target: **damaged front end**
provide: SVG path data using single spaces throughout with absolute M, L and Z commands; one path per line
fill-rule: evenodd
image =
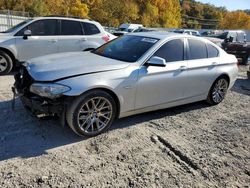
M 56 115 L 60 116 L 64 115 L 65 106 L 66 104 L 66 100 L 65 96 L 61 95 L 58 95 L 54 97 L 47 96 L 42 93 L 41 94 L 38 92 L 43 92 L 38 90 L 36 86 L 42 85 L 47 85 L 50 83 L 37 82 L 30 76 L 26 68 L 27 67 L 21 66 L 20 71 L 14 76 L 15 80 L 14 87 L 13 85 L 12 91 L 14 92 L 14 96 L 16 95 L 19 97 L 25 108 L 32 112 L 32 114 L 38 117 L 45 116 L 52 116 Z M 47 88 L 41 88 L 44 89 L 46 93 Z M 47 92 L 50 92 L 49 89 Z M 15 96 L 14 99 L 12 100 L 15 100 Z

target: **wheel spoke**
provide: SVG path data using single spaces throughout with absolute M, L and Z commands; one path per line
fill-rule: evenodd
M 109 106 L 104 106 L 106 107 L 103 107 L 99 110 L 102 111 L 105 109 L 109 108 Z
M 100 113 L 103 115 L 107 115 L 111 113 L 111 111 L 108 111 Z
M 111 119 L 102 114 L 100 114 L 100 116 L 108 120 L 109 120 Z
M 96 104 L 97 109 L 99 104 L 101 100 L 101 99 L 99 98 Z
M 0 64 L 0 71 L 4 71 L 6 67 L 4 67 L 4 66 Z
M 101 110 L 104 106 L 106 103 L 106 101 L 103 101 L 99 107 L 97 108 Z
M 86 120 L 82 123 L 79 123 L 81 128 L 83 128 L 83 127 L 89 120 L 89 118 L 85 119 Z
M 92 107 L 92 109 L 96 109 L 96 105 L 94 99 L 91 99 Z
M 79 115 L 79 120 L 84 120 L 88 118 L 88 116 L 82 115 L 80 117 Z
M 93 133 L 94 130 L 94 126 L 92 121 L 91 123 L 91 130 Z
M 0 64 L 6 64 L 8 62 L 3 58 L 0 59 Z
M 100 121 L 98 117 L 95 122 L 96 122 L 97 130 L 99 130 L 100 126 Z
M 99 119 L 99 123 L 101 123 L 101 126 L 105 125 L 105 122 L 104 122 Z
M 87 126 L 83 129 L 87 132 L 88 132 L 88 130 L 92 124 L 92 122 L 88 122 Z

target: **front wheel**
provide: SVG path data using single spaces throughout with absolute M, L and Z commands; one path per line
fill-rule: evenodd
M 215 105 L 220 103 L 221 102 L 222 102 L 226 95 L 228 88 L 229 84 L 228 80 L 224 77 L 221 77 L 217 79 L 213 84 L 211 88 L 207 98 L 207 102 L 212 105 Z
M 6 53 L 2 51 L 0 51 L 0 75 L 4 75 L 9 73 L 12 70 L 13 66 L 13 62 L 10 56 Z
M 66 113 L 66 119 L 69 125 L 73 131 L 77 134 L 81 136 L 85 136 L 89 137 L 91 136 L 95 136 L 102 133 L 108 129 L 114 121 L 116 114 L 116 105 L 114 100 L 111 95 L 104 91 L 100 90 L 93 90 L 82 95 L 75 99 L 69 107 Z

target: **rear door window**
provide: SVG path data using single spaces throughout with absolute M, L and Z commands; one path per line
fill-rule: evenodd
M 165 59 L 166 61 L 166 62 L 183 61 L 184 57 L 184 45 L 183 40 L 179 39 L 176 39 L 172 40 L 163 45 L 154 55 Z
M 190 60 L 201 59 L 207 58 L 207 48 L 205 42 L 198 40 L 192 39 L 188 39 L 189 49 L 189 58 Z
M 208 58 L 218 57 L 219 53 L 218 49 L 210 44 L 207 44 L 207 46 Z
M 93 24 L 85 22 L 82 22 L 83 27 L 84 31 L 84 34 L 87 35 L 93 35 L 101 33 L 100 32 L 100 30 Z
M 81 22 L 76 21 L 66 20 L 61 20 L 61 35 L 83 35 L 82 27 L 80 23 Z

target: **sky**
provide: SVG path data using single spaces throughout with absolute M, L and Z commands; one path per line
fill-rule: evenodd
M 214 5 L 217 6 L 225 6 L 228 10 L 232 11 L 233 10 L 243 9 L 242 10 L 246 9 L 250 9 L 250 0 L 196 0 L 204 3 L 209 3 Z

